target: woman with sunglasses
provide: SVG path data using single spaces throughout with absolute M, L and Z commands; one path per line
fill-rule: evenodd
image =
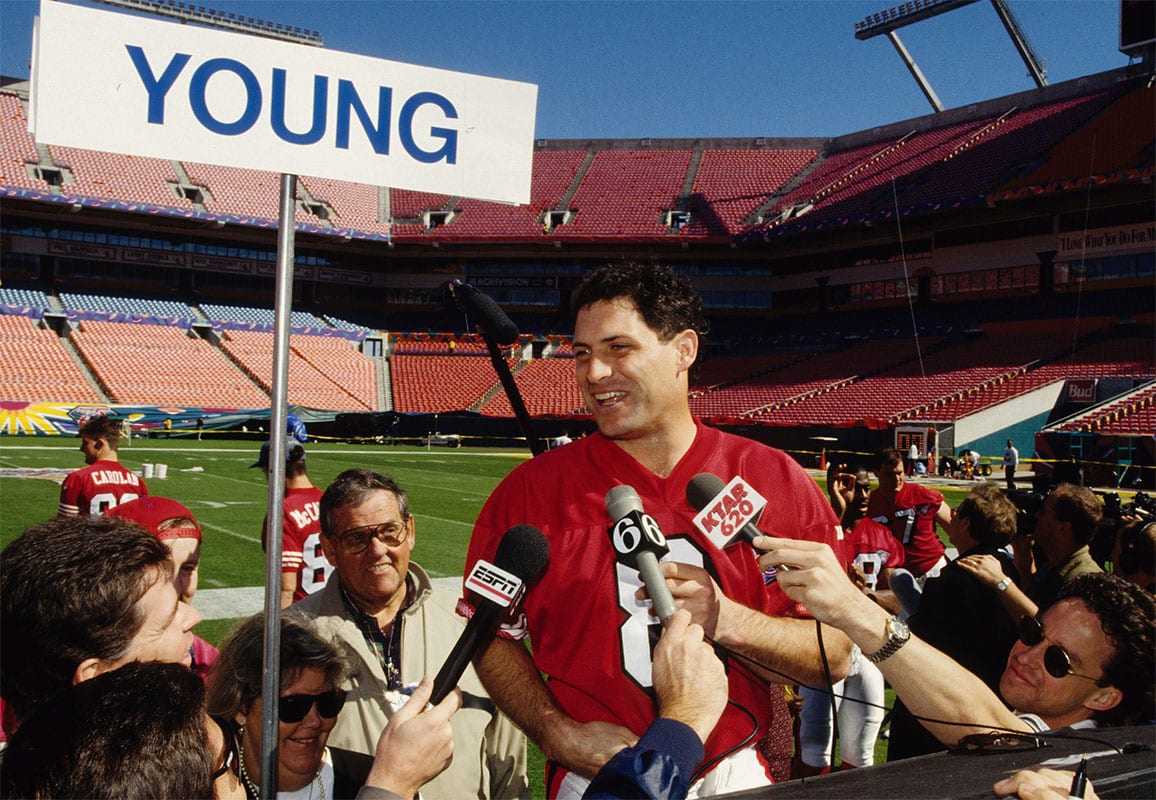
M 297 618 L 283 618 L 281 622 L 278 751 L 277 797 L 281 800 L 338 800 L 355 797 L 369 773 L 374 759 L 367 755 L 329 748 L 325 744 L 346 698 L 342 687 L 349 674 L 348 661 L 338 645 L 321 637 L 308 622 Z M 218 662 L 210 678 L 207 703 L 210 714 L 229 725 L 237 749 L 233 765 L 250 800 L 259 798 L 261 755 L 262 674 L 264 619 L 260 613 L 242 622 L 223 643 Z

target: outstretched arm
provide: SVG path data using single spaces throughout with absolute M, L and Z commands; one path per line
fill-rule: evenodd
M 827 683 L 814 620 L 771 616 L 728 598 L 704 568 L 677 562 L 664 562 L 660 565 L 677 607 L 685 608 L 713 641 L 755 662 L 759 667 L 749 664 L 764 680 L 779 684 L 796 683 L 823 684 Z M 842 633 L 829 627 L 823 627 L 823 645 L 833 682 L 845 678 L 850 662 L 850 642 Z
M 432 693 L 433 681 L 425 676 L 404 707 L 392 716 L 377 743 L 373 764 L 366 781 L 366 786 L 386 791 L 406 800 L 414 797 L 422 785 L 437 776 L 449 766 L 453 755 L 453 734 L 449 719 L 461 704 L 461 693 L 455 690 L 436 706 L 426 709 Z
M 1017 622 L 1025 616 L 1036 616 L 1039 612 L 1039 608 L 1014 582 L 1009 580 L 1004 590 L 1000 591 L 997 585 L 1003 580 L 1007 579 L 997 558 L 989 554 L 981 554 L 964 557 L 958 560 L 959 566 L 999 595 L 1001 603 L 1011 618 Z
M 1030 732 L 1030 727 L 1009 711 L 995 694 L 977 677 L 949 657 L 913 636 L 900 649 L 877 665 L 908 708 L 945 745 L 953 745 L 963 736 L 999 728 Z M 843 631 L 867 654 L 876 653 L 888 641 L 887 624 L 890 614 L 857 590 L 847 577 L 830 547 L 823 543 L 766 537 L 760 537 L 754 545 L 767 552 L 760 558 L 760 566 L 789 565 L 790 569 L 778 572 L 778 582 L 789 597 L 805 605 L 816 618 Z M 943 720 L 949 724 L 931 722 L 927 719 Z
M 496 638 L 474 658 L 475 669 L 492 699 L 539 747 L 546 757 L 589 779 L 618 751 L 636 743 L 637 737 L 627 728 L 606 722 L 578 723 L 560 707 L 536 668 L 523 643 L 502 638 Z

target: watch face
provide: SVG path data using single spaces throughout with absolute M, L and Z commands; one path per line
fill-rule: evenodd
M 907 639 L 910 635 L 910 631 L 908 626 L 905 621 L 899 619 L 893 616 L 891 623 L 889 632 L 891 636 L 900 639 Z

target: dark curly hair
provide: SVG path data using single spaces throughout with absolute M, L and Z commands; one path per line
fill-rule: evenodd
M 660 341 L 667 342 L 680 332 L 689 329 L 704 337 L 710 329 L 705 317 L 701 298 L 688 278 L 678 274 L 667 266 L 627 263 L 607 265 L 596 270 L 587 276 L 573 295 L 572 308 L 574 316 L 583 308 L 600 301 L 608 301 L 623 297 L 628 298 L 634 302 L 648 327 L 655 331 Z
M 1102 629 L 1114 648 L 1114 656 L 1104 668 L 1106 682 L 1123 692 L 1123 700 L 1114 708 L 1094 714 L 1096 721 L 1103 725 L 1125 725 L 1149 722 L 1156 717 L 1156 702 L 1154 698 L 1154 675 L 1156 671 L 1156 642 L 1153 635 L 1156 622 L 1156 598 L 1142 588 L 1111 574 L 1085 574 L 1074 578 L 1064 585 L 1057 601 L 1065 599 L 1078 599 L 1099 617 Z

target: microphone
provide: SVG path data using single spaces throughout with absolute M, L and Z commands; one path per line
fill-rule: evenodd
M 493 336 L 499 344 L 508 345 L 513 344 L 519 336 L 518 327 L 492 298 L 467 283 L 455 279 L 448 282 L 448 287 L 461 309 L 473 317 L 475 324 Z
M 635 489 L 628 485 L 617 485 L 608 491 L 605 501 L 609 517 L 615 521 L 608 532 L 619 561 L 638 570 L 652 600 L 654 609 L 661 622 L 665 623 L 676 610 L 673 598 L 659 567 L 658 557 L 669 552 L 665 538 L 656 521 L 644 512 L 641 500 Z
M 484 642 L 489 639 L 501 617 L 517 608 L 526 590 L 527 585 L 541 575 L 549 559 L 549 544 L 545 536 L 536 527 L 524 524 L 513 527 L 506 531 L 498 545 L 493 564 L 480 559 L 463 582 L 465 589 L 475 592 L 480 597 L 473 614 L 435 679 L 430 702 L 436 705 L 456 686 L 469 663 Z
M 754 524 L 767 501 L 751 486 L 738 475 L 725 485 L 719 477 L 710 473 L 699 473 L 689 483 L 686 490 L 687 503 L 699 512 L 694 519 L 695 525 L 710 541 L 721 549 L 729 546 L 742 539 L 749 541 L 764 534 Z

